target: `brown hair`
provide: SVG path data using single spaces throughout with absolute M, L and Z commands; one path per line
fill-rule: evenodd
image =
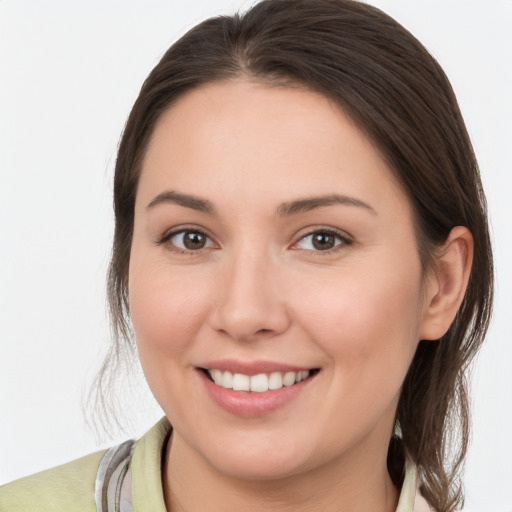
M 422 493 L 438 512 L 451 512 L 464 501 L 458 476 L 468 444 L 469 416 L 466 377 L 469 363 L 483 340 L 490 318 L 493 290 L 493 268 L 484 197 L 474 152 L 449 81 L 436 61 L 412 35 L 394 20 L 376 8 L 353 0 L 264 0 L 242 15 L 212 18 L 193 28 L 169 49 L 144 83 L 128 119 L 119 147 L 114 184 L 115 232 L 108 288 L 114 335 L 111 357 L 133 342 L 128 314 L 127 281 L 137 185 L 145 150 L 159 116 L 182 94 L 203 84 L 241 77 L 274 85 L 297 84 L 325 95 L 335 101 L 358 125 L 378 148 L 408 195 L 415 215 L 419 253 L 425 269 L 435 260 L 435 249 L 444 242 L 454 226 L 467 226 L 474 237 L 475 249 L 473 266 L 466 295 L 454 322 L 441 341 L 421 341 L 403 386 L 397 412 L 402 431 L 402 440 L 391 439 L 387 466 L 396 484 L 401 484 L 404 453 L 413 460 L 422 475 Z

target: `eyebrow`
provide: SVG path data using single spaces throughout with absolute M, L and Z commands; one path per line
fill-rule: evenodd
M 359 199 L 347 196 L 335 194 L 307 198 L 281 204 L 277 210 L 279 216 L 288 216 L 306 212 L 322 207 L 326 207 L 338 204 L 363 208 L 373 214 L 378 215 L 375 209 L 367 203 Z
M 311 197 L 283 203 L 278 207 L 277 212 L 278 216 L 285 217 L 310 211 L 315 209 L 339 204 L 343 205 L 359 207 L 367 210 L 374 215 L 378 213 L 367 203 L 359 199 L 347 196 L 336 194 L 329 195 Z M 210 201 L 195 196 L 174 191 L 166 191 L 159 194 L 148 204 L 147 210 L 161 204 L 165 204 L 169 203 L 210 214 L 215 214 L 216 210 Z
M 147 209 L 153 208 L 158 205 L 167 203 L 174 204 L 206 213 L 213 214 L 215 213 L 215 209 L 212 204 L 212 203 L 207 200 L 188 194 L 179 193 L 175 191 L 166 191 L 159 194 L 148 204 Z

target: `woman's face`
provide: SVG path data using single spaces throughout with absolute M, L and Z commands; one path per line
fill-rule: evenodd
M 161 116 L 148 147 L 137 193 L 129 275 L 130 309 L 142 365 L 152 391 L 175 428 L 173 442 L 217 472 L 250 479 L 269 479 L 295 475 L 334 464 L 342 468 L 385 457 L 401 387 L 424 327 L 425 284 L 418 254 L 410 205 L 379 153 L 344 113 L 323 96 L 301 89 L 271 87 L 243 81 L 204 86 L 185 95 Z

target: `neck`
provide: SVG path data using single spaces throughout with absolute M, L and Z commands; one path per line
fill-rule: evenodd
M 243 510 L 249 512 L 290 512 L 299 510 L 305 512 L 322 510 L 328 512 L 371 510 L 378 512 L 395 512 L 398 500 L 398 491 L 392 483 L 387 470 L 386 460 L 387 450 L 379 450 L 366 443 L 362 450 L 357 450 L 309 471 L 275 480 L 245 480 L 218 471 L 188 445 L 180 435 L 175 432 L 167 449 L 163 481 L 166 506 L 170 512 L 187 512 L 201 510 L 232 512 Z

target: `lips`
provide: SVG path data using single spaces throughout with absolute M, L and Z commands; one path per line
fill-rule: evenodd
M 315 380 L 315 376 L 321 371 L 317 368 L 308 368 L 270 362 L 242 362 L 227 360 L 220 360 L 207 363 L 197 368 L 210 398 L 220 407 L 231 414 L 246 418 L 253 418 L 271 413 L 282 408 L 299 397 L 306 388 Z

